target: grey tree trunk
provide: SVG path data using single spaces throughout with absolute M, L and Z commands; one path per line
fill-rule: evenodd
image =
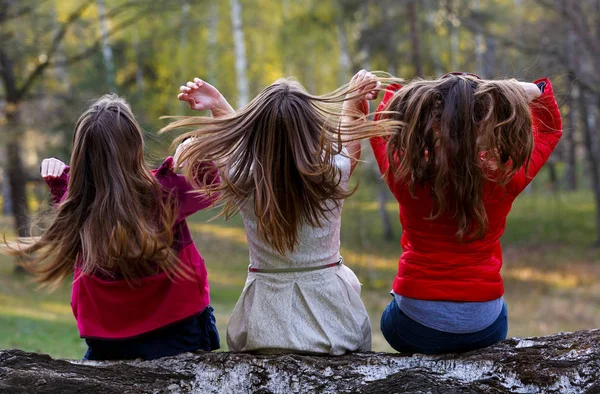
M 451 65 L 452 71 L 459 71 L 460 65 L 459 58 L 459 32 L 454 20 L 449 20 L 450 39 L 451 57 Z M 455 4 L 455 0 L 446 0 L 451 11 L 456 12 Z
M 600 156 L 596 141 L 592 134 L 596 132 L 596 120 L 593 105 L 594 100 L 590 100 L 590 96 L 581 91 L 579 95 L 579 113 L 581 118 L 582 130 L 584 134 L 584 142 L 594 196 L 596 212 L 596 236 L 595 245 L 600 247 Z
M 338 76 L 338 85 L 340 86 L 344 84 L 349 82 L 349 79 L 351 71 L 351 59 L 348 46 L 348 40 L 343 21 L 339 18 L 336 24 L 337 30 L 338 44 L 340 53 L 339 56 L 339 66 L 340 68 Z
M 218 52 L 219 48 L 218 43 L 219 14 L 219 0 L 212 0 L 210 4 L 210 16 L 208 26 L 208 46 L 209 50 L 207 56 L 208 56 L 209 70 L 209 78 L 210 83 L 218 83 Z
M 463 393 L 597 393 L 600 389 L 600 330 L 558 334 L 548 337 L 521 339 L 510 339 L 489 348 L 462 354 L 436 356 L 385 354 L 381 353 L 353 354 L 337 357 L 301 355 L 287 355 L 269 356 L 234 353 L 190 353 L 152 361 L 92 362 L 53 360 L 49 356 L 15 350 L 0 351 L 0 392 L 16 394 L 33 393 L 81 393 L 96 394 L 165 393 L 436 393 L 444 394 Z
M 566 190 L 573 191 L 577 190 L 578 184 L 577 164 L 575 135 L 578 123 L 577 118 L 577 93 L 578 95 L 577 88 L 574 77 L 570 75 L 569 80 L 569 84 L 571 87 L 568 94 L 569 110 L 566 120 L 565 134 L 565 142 L 567 143 L 566 152 L 566 168 L 564 178 L 564 185 Z
M 410 33 L 411 51 L 411 59 L 415 72 L 415 76 L 423 76 L 423 69 L 421 57 L 420 44 L 419 20 L 417 10 L 417 5 L 415 0 L 409 0 L 407 6 L 407 14 L 409 26 Z
M 494 38 L 490 37 L 486 37 L 486 47 L 484 59 L 483 76 L 487 78 L 496 78 L 496 61 L 497 63 L 496 54 L 496 50 L 497 44 Z
M 115 80 L 115 73 L 114 68 L 112 48 L 110 45 L 108 38 L 109 34 L 108 23 L 104 1 L 105 0 L 96 0 L 101 36 L 101 41 L 103 60 L 106 72 L 107 83 L 109 88 L 113 93 L 116 89 Z
M 235 58 L 236 81 L 238 89 L 238 108 L 244 105 L 248 102 L 249 92 L 249 87 L 247 75 L 247 63 L 245 45 L 243 28 L 242 23 L 242 8 L 239 0 L 230 0 L 231 12 L 231 17 L 233 29 L 233 34 Z

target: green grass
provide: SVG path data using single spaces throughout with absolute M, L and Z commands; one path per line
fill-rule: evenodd
M 506 232 L 503 238 L 504 262 L 503 273 L 509 310 L 510 336 L 546 335 L 554 332 L 599 327 L 600 322 L 600 251 L 591 247 L 595 237 L 593 204 L 591 194 L 586 192 L 553 195 L 540 192 L 522 195 L 518 198 L 508 219 Z M 9 258 L 0 257 L 0 348 L 14 348 L 47 353 L 55 357 L 80 358 L 86 349 L 79 337 L 70 309 L 70 285 L 65 284 L 52 294 L 37 290 L 30 277 L 13 275 L 13 266 Z M 379 316 L 390 299 L 388 292 L 395 275 L 396 263 L 400 253 L 399 240 L 401 232 L 397 217 L 397 205 L 391 202 L 386 207 L 394 225 L 395 240 L 383 241 L 378 210 L 369 187 L 362 185 L 357 194 L 348 200 L 344 207 L 342 234 L 342 252 L 348 265 L 355 271 L 363 283 L 363 298 L 372 320 L 374 350 L 390 351 L 378 330 Z M 206 223 L 216 212 L 203 212 L 192 217 L 189 222 L 197 245 L 207 263 L 211 287 L 211 297 L 223 346 L 225 346 L 225 329 L 229 315 L 243 287 L 247 275 L 248 253 L 243 227 L 239 217 Z M 9 224 L 4 218 L 0 223 Z

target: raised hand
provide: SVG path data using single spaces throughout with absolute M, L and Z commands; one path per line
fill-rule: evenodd
M 372 100 L 376 99 L 381 89 L 381 83 L 377 81 L 377 77 L 373 74 L 363 69 L 353 76 L 350 83 L 350 88 L 357 87 L 359 92 L 364 95 L 364 99 L 368 100 Z
M 234 111 L 222 94 L 212 85 L 198 78 L 194 78 L 193 82 L 189 80 L 186 85 L 180 87 L 180 92 L 178 96 L 179 100 L 188 102 L 191 109 L 200 111 L 205 110 L 210 110 L 213 114 L 213 116 L 220 116 Z
M 376 99 L 381 89 L 381 84 L 375 75 L 363 69 L 356 73 L 351 79 L 349 88 L 354 91 L 347 97 L 353 97 L 352 99 L 348 99 L 344 104 L 344 109 L 349 110 L 357 110 L 368 114 L 369 107 L 367 101 Z
M 175 168 L 182 168 L 186 165 L 186 161 L 180 162 L 181 155 L 185 149 L 189 146 L 189 144 L 193 142 L 194 138 L 189 138 L 187 139 L 186 139 L 178 146 L 174 155 L 174 162 Z
M 519 85 L 524 89 L 529 101 L 531 102 L 532 101 L 539 97 L 540 97 L 541 93 L 542 93 L 540 89 L 536 84 L 527 82 L 518 82 Z
M 59 160 L 55 158 L 47 158 L 42 161 L 41 166 L 41 176 L 45 178 L 60 177 L 64 172 L 66 168 L 66 164 Z

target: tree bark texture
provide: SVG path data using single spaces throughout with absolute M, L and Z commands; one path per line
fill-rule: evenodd
M 386 354 L 380 353 L 354 354 L 337 357 L 302 355 L 261 355 L 226 353 L 190 353 L 152 361 L 92 362 L 53 360 L 49 356 L 15 350 L 0 351 L 0 393 L 87 393 L 91 394 L 168 393 L 437 393 L 445 394 L 462 393 L 597 393 L 600 389 L 600 330 L 556 334 L 546 337 L 507 340 L 494 346 L 469 353 L 437 356 Z

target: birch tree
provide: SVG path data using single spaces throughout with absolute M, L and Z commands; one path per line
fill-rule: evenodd
M 242 8 L 240 0 L 230 0 L 231 14 L 231 18 L 233 30 L 233 38 L 235 57 L 236 82 L 238 90 L 237 102 L 239 108 L 248 102 L 249 94 L 249 86 L 247 72 L 247 62 L 244 37 L 244 33 L 242 23 Z
M 108 36 L 109 34 L 109 29 L 104 0 L 97 0 L 96 3 L 98 12 L 99 24 L 101 39 L 102 52 L 104 67 L 105 65 L 107 83 L 110 90 L 114 92 L 116 90 L 112 47 L 110 45 Z

